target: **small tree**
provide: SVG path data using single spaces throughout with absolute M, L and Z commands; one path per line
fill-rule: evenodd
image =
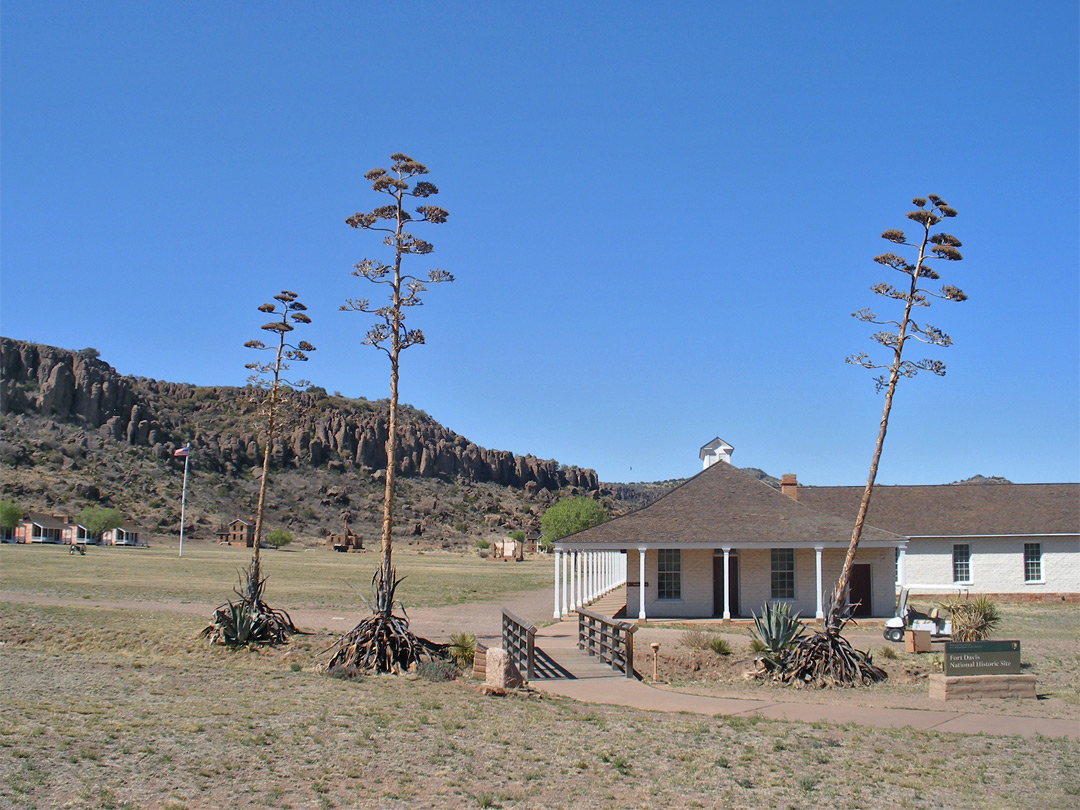
M 418 655 L 427 650 L 430 643 L 409 634 L 407 619 L 393 617 L 393 595 L 397 587 L 392 560 L 395 484 L 398 460 L 398 390 L 400 353 L 409 347 L 426 342 L 422 331 L 405 326 L 405 310 L 422 304 L 420 294 L 426 291 L 426 283 L 453 282 L 453 275 L 441 269 L 430 269 L 425 280 L 402 272 L 402 262 L 407 255 L 430 255 L 434 246 L 406 230 L 415 223 L 442 224 L 449 215 L 444 209 L 423 203 L 414 209 L 420 216 L 416 218 L 405 208 L 411 199 L 426 199 L 439 193 L 436 185 L 423 180 L 410 184 L 413 178 L 429 173 L 426 167 L 401 153 L 392 154 L 390 170 L 379 167 L 364 174 L 375 192 L 389 196 L 390 202 L 365 213 L 357 212 L 345 220 L 351 228 L 386 233 L 383 243 L 393 251 L 392 263 L 365 258 L 355 265 L 352 274 L 373 284 L 385 286 L 389 295 L 385 303 L 374 307 L 368 299 L 348 299 L 339 309 L 376 315 L 376 323 L 367 331 L 363 343 L 386 353 L 390 363 L 390 390 L 380 565 L 372 579 L 374 622 L 363 622 L 341 640 L 329 667 L 349 666 L 393 672 L 419 661 Z
M 282 530 L 275 530 L 270 532 L 266 536 L 266 542 L 272 548 L 277 549 L 289 544 L 293 541 L 291 534 Z
M 903 357 L 904 348 L 910 340 L 940 347 L 949 347 L 952 342 L 950 337 L 937 327 L 912 319 L 914 308 L 930 306 L 930 298 L 959 302 L 968 298 L 957 286 L 944 285 L 936 292 L 922 285 L 941 276 L 926 263 L 931 258 L 957 262 L 963 258 L 958 250 L 962 243 L 955 237 L 943 232 L 930 233 L 943 219 L 955 217 L 958 213 L 936 194 L 925 199 L 916 197 L 912 202 L 917 208 L 906 216 L 924 230 L 914 241 L 910 241 L 902 230 L 890 229 L 881 234 L 883 239 L 917 252 L 913 263 L 889 251 L 874 258 L 875 262 L 903 274 L 906 278 L 899 288 L 883 281 L 871 287 L 872 293 L 902 304 L 902 314 L 896 319 L 879 319 L 875 313 L 865 308 L 852 314 L 858 320 L 883 327 L 870 338 L 888 350 L 888 363 L 876 363 L 864 352 L 848 357 L 846 362 L 866 368 L 886 371 L 875 379 L 878 392 L 885 389 L 885 399 L 872 461 L 843 567 L 832 597 L 833 609 L 828 614 L 836 618 L 827 629 L 838 632 L 853 565 L 872 495 L 896 387 L 900 377 L 913 377 L 922 370 L 944 377 L 945 365 L 939 360 L 924 359 L 913 361 Z
M 16 527 L 23 516 L 23 510 L 17 503 L 10 501 L 0 501 L 0 529 L 7 530 L 11 530 Z
M 602 523 L 607 520 L 607 513 L 603 506 L 593 499 L 586 497 L 576 497 L 560 500 L 545 511 L 541 519 L 541 529 L 544 540 L 553 542 L 569 535 Z
M 88 360 L 98 360 L 100 357 L 100 351 L 92 347 L 88 347 L 79 350 L 76 354 Z
M 99 539 L 104 532 L 120 527 L 123 521 L 121 514 L 114 508 L 88 507 L 81 510 L 78 520 L 79 525 L 83 526 L 95 539 Z

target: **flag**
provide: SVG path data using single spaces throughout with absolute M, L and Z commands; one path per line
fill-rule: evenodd
M 188 446 L 184 445 L 186 446 L 179 448 L 174 451 L 173 456 L 176 457 L 182 457 L 186 458 L 189 454 Z

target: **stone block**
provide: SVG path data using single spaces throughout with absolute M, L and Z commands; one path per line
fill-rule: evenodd
M 968 676 L 946 676 L 942 673 L 935 673 L 929 677 L 929 698 L 939 700 L 993 698 L 1036 698 L 1035 675 L 990 675 Z
M 520 674 L 513 663 L 507 651 L 500 647 L 488 648 L 486 655 L 486 663 L 485 684 L 495 690 L 514 688 L 522 685 L 523 681 Z

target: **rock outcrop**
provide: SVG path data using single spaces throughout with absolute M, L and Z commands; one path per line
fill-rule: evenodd
M 240 475 L 261 463 L 263 447 L 252 389 L 229 387 L 204 387 L 122 376 L 101 360 L 70 351 L 0 337 L 0 415 L 33 414 L 95 432 L 104 439 L 147 448 L 158 458 L 167 458 L 180 443 L 191 441 L 194 465 L 226 475 Z M 594 492 L 599 486 L 594 470 L 564 466 L 555 461 L 480 447 L 415 410 L 404 406 L 400 436 L 398 472 L 404 476 L 455 478 L 494 483 L 535 492 L 568 488 Z M 328 397 L 322 393 L 291 392 L 286 424 L 270 449 L 274 467 L 357 468 L 375 471 L 385 467 L 388 430 L 385 404 Z

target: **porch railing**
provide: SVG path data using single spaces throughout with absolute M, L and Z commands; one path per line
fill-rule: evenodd
M 509 657 L 526 681 L 534 680 L 535 673 L 535 639 L 536 627 L 504 609 L 502 613 L 502 643 Z
M 629 622 L 613 620 L 583 608 L 578 608 L 578 648 L 597 658 L 617 671 L 623 672 L 627 678 L 635 678 L 633 659 L 633 640 L 636 626 Z

